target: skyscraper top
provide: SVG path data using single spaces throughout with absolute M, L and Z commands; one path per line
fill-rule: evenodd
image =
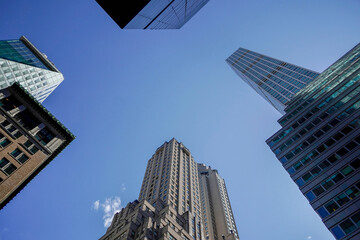
M 99 4 L 121 28 L 130 29 L 179 29 L 199 11 L 209 0 L 149 0 L 116 1 L 104 0 L 96 0 Z
M 294 95 L 296 93 L 303 88 L 310 82 L 319 75 L 319 73 L 279 60 L 242 48 L 241 47 L 225 60 L 233 70 L 250 86 L 260 95 L 282 114 L 285 114 L 284 110 L 288 102 Z

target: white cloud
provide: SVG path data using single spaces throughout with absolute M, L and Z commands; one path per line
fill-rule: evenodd
M 125 184 L 121 184 L 121 190 L 123 193 L 126 189 L 126 188 Z
M 312 239 L 312 236 L 308 236 L 307 238 L 308 240 Z
M 103 212 L 104 227 L 109 227 L 115 214 L 115 213 L 120 212 L 122 208 L 121 206 L 121 202 L 120 197 L 115 197 L 113 198 L 106 198 L 104 202 L 105 203 L 100 203 L 100 201 L 98 200 L 93 203 L 93 209 L 98 210 L 101 208 Z
M 93 209 L 98 210 L 100 203 L 100 201 L 98 200 L 94 202 L 93 205 Z

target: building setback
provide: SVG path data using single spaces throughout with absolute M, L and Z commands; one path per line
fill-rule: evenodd
M 294 96 L 285 109 L 286 114 L 278 120 L 282 128 L 266 141 L 269 146 L 306 198 L 336 239 L 360 239 L 360 123 L 360 43 L 352 49 L 323 72 L 312 82 Z
M 201 194 L 200 188 L 203 187 L 200 183 L 198 165 L 194 160 L 189 150 L 180 142 L 173 138 L 158 148 L 155 153 L 148 162 L 139 196 L 139 199 L 128 205 L 119 213 L 115 215 L 111 225 L 104 236 L 99 240 L 112 240 L 125 238 L 130 235 L 134 239 L 149 239 L 190 240 L 188 239 L 200 240 L 211 239 L 220 240 L 224 239 L 231 240 L 237 239 L 234 234 L 231 234 L 227 227 L 219 224 L 219 228 L 215 230 L 209 229 L 210 225 L 203 221 L 203 216 L 208 217 L 202 213 L 211 210 L 202 208 L 202 202 L 208 201 L 202 197 L 208 198 L 212 196 L 211 194 Z M 215 200 L 211 206 L 215 208 L 223 209 L 223 201 Z M 218 231 L 221 235 L 216 238 L 209 237 L 211 236 L 205 233 L 204 228 L 209 232 Z M 221 182 L 221 190 L 218 194 L 226 195 L 225 202 L 228 200 L 225 184 Z M 217 215 L 208 215 L 211 219 L 215 218 L 214 222 L 226 221 L 226 217 L 218 216 L 222 219 L 217 219 Z M 234 222 L 233 229 L 237 232 L 232 213 L 227 215 Z M 208 191 L 218 189 L 213 187 L 211 182 L 210 188 L 206 188 Z M 220 196 L 214 194 L 214 197 L 210 200 L 221 198 Z M 225 211 L 231 210 L 229 201 Z M 206 168 L 210 176 L 212 169 Z M 201 180 L 206 184 L 207 179 Z M 220 181 L 223 179 L 215 178 Z M 203 206 L 209 209 L 209 206 Z
M 2 89 L 10 86 L 15 82 L 19 83 L 40 102 L 43 102 L 64 79 L 63 76 L 51 61 L 49 61 L 45 54 L 41 53 L 26 37 L 22 36 L 19 40 L 4 40 L 0 41 L 0 89 Z
M 12 86 L 0 90 L 0 209 L 4 207 L 9 201 L 49 163 L 75 138 L 60 122 L 37 101 L 18 83 L 14 83 Z
M 291 98 L 299 91 L 319 75 L 319 73 L 279 60 L 242 48 L 240 48 L 225 60 L 228 64 L 235 72 L 239 76 L 262 97 L 281 113 L 284 114 L 284 109 Z
M 96 0 L 98 3 L 121 28 L 128 29 L 179 29 L 197 13 L 209 0 L 149 0 L 116 1 L 106 0 Z

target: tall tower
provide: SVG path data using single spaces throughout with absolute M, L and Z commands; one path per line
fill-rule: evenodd
M 64 79 L 62 75 L 52 62 L 47 59 L 46 55 L 40 52 L 26 37 L 22 36 L 19 40 L 6 40 L 0 41 L 0 90 L 10 86 L 15 82 L 19 83 L 34 97 L 40 102 L 43 102 Z
M 242 48 L 241 47 L 225 60 L 235 72 L 238 75 L 251 87 L 277 110 L 284 115 L 284 110 L 288 102 L 294 95 L 296 93 L 317 77 L 319 73 L 279 60 L 252 51 Z
M 121 1 L 97 0 L 98 3 L 121 28 L 130 29 L 179 29 L 197 13 L 209 0 L 143 0 Z
M 298 186 L 313 208 L 337 240 L 360 239 L 360 43 L 352 49 L 323 72 L 310 84 L 296 94 L 285 109 L 286 114 L 278 120 L 282 127 L 279 131 L 266 141 L 292 179 Z
M 181 215 L 188 212 L 189 216 L 189 229 L 191 229 L 190 233 L 193 237 L 193 239 L 202 239 L 203 234 L 201 225 L 202 223 L 201 215 L 200 194 L 198 172 L 197 164 L 194 160 L 189 150 L 181 143 L 173 139 L 165 143 L 157 149 L 155 153 L 148 162 L 139 197 L 139 201 L 146 200 L 150 202 L 151 200 L 160 199 L 173 208 Z
M 239 239 L 239 237 L 232 210 L 224 179 L 219 175 L 217 170 L 212 169 L 204 164 L 198 164 L 199 175 L 201 194 L 202 204 L 202 208 L 203 214 L 202 214 L 205 236 L 209 239 L 217 239 L 221 240 L 223 235 L 227 239 L 232 240 Z
M 195 162 L 190 152 L 184 145 L 173 138 L 158 148 L 148 162 L 138 200 L 133 201 L 118 213 L 116 213 L 111 224 L 106 233 L 100 240 L 128 239 L 127 238 L 143 240 L 149 239 L 174 240 L 238 240 L 238 235 L 228 196 L 224 180 L 218 175 L 217 171 Z

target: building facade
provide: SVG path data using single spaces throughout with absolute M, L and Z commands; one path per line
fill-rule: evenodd
M 269 146 L 306 198 L 336 239 L 360 239 L 360 233 L 360 93 L 360 43 L 333 64 L 303 89 L 296 94 L 285 109 L 286 114 L 278 120 L 282 127 L 278 132 L 266 141 Z
M 134 239 L 153 240 L 151 239 L 172 240 L 178 239 L 185 240 L 189 240 L 193 238 L 189 235 L 189 224 L 186 213 L 184 216 L 179 214 L 174 208 L 166 204 L 160 199 L 151 200 L 151 203 L 146 200 L 140 201 L 136 200 L 130 203 L 118 213 L 115 214 L 112 223 L 107 230 L 106 234 L 99 240 L 111 240 Z
M 74 139 L 74 136 L 49 112 L 39 103 L 18 83 L 15 83 L 10 87 L 0 90 L 0 209 L 4 207 L 15 195 L 51 161 Z
M 43 102 L 64 79 L 62 75 L 52 62 L 47 59 L 46 55 L 40 52 L 26 37 L 22 36 L 19 40 L 4 40 L 0 41 L 0 89 L 2 89 L 10 86 L 15 82 L 19 83 L 40 102 Z
M 225 60 L 228 64 L 235 72 L 241 78 L 261 96 L 283 115 L 284 113 L 284 109 L 291 98 L 300 90 L 317 77 L 319 73 L 279 60 L 242 48 L 240 48 Z
M 119 213 L 115 215 L 111 225 L 104 236 L 99 240 L 112 240 L 127 239 L 126 236 L 132 236 L 132 239 L 138 239 L 203 240 L 209 239 L 220 240 L 232 240 L 239 239 L 229 230 L 227 225 L 220 224 L 221 221 L 226 221 L 227 217 L 235 223 L 233 217 L 225 185 L 222 178 L 213 178 L 221 183 L 213 187 L 212 179 L 207 192 L 214 191 L 214 194 L 202 194 L 200 189 L 204 187 L 200 182 L 200 177 L 198 166 L 190 152 L 182 143 L 173 138 L 159 147 L 148 162 L 139 196 L 139 198 L 125 208 Z M 208 206 L 202 206 L 202 202 L 208 201 L 211 196 L 212 207 L 224 209 L 224 214 L 218 217 L 217 215 L 205 215 L 204 212 L 211 210 Z M 213 230 L 211 226 L 206 222 L 211 220 L 215 221 L 219 228 Z M 221 235 L 216 238 L 212 238 L 214 230 Z M 206 168 L 210 175 L 212 176 L 213 172 L 210 168 Z M 140 209 L 146 209 L 152 213 L 145 213 Z M 237 235 L 236 225 L 230 227 L 235 230 Z M 203 181 L 207 185 L 207 176 Z M 203 216 L 210 220 L 203 221 Z M 130 228 L 134 223 L 136 227 Z M 208 233 L 204 233 L 206 228 Z
M 212 169 L 204 164 L 198 164 L 199 178 L 201 192 L 202 214 L 205 236 L 209 239 L 222 239 L 222 236 L 227 237 L 225 238 L 231 240 L 239 239 L 239 237 L 236 225 L 225 183 L 224 179 L 219 175 L 217 169 Z
M 172 1 L 164 0 L 144 0 L 124 1 L 116 2 L 108 0 L 97 0 L 98 3 L 121 28 L 128 29 L 179 29 L 197 13 L 209 0 L 170 0 Z

